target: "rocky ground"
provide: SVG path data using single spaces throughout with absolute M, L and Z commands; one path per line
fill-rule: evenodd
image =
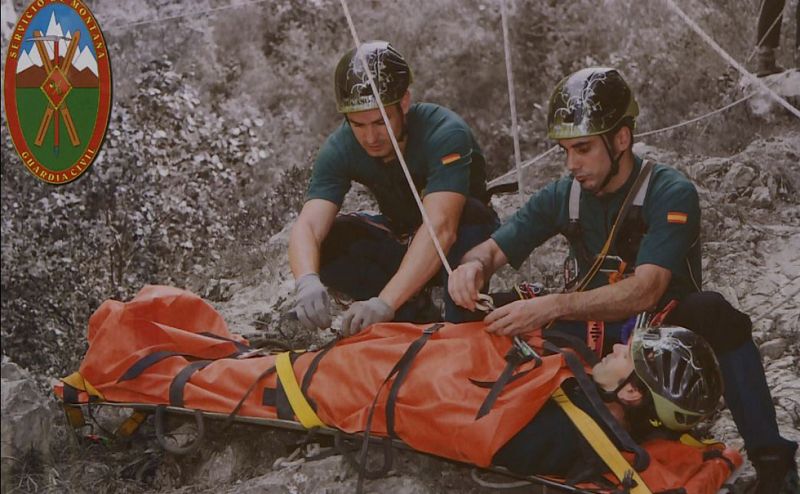
M 3 363 L 3 459 L 5 492 L 52 491 L 91 491 L 95 487 L 117 492 L 275 492 L 351 492 L 357 477 L 338 454 L 313 462 L 291 457 L 295 444 L 303 439 L 302 434 L 238 425 L 227 431 L 213 425 L 206 445 L 189 458 L 162 454 L 154 442 L 149 425 L 128 444 L 105 442 L 103 429 L 85 430 L 82 438 L 76 438 L 66 431 L 52 400 L 42 398 L 36 386 L 12 363 Z M 800 199 L 800 173 L 796 165 L 800 156 L 800 133 L 792 130 L 779 137 L 757 139 L 736 155 L 720 157 L 677 156 L 643 142 L 637 145 L 637 151 L 657 160 L 674 163 L 698 184 L 703 208 L 705 287 L 723 293 L 731 303 L 750 314 L 754 321 L 754 337 L 761 350 L 782 434 L 800 442 L 800 372 L 798 368 L 800 317 Z M 331 333 L 308 334 L 281 316 L 290 306 L 291 281 L 286 266 L 287 229 L 273 237 L 263 248 L 268 261 L 260 271 L 235 279 L 217 280 L 206 286 L 202 294 L 216 305 L 234 330 L 247 336 L 254 343 L 276 338 L 289 341 L 294 345 L 316 345 L 331 338 Z M 366 483 L 369 491 L 412 493 L 443 492 L 491 492 L 495 488 L 482 486 L 471 479 L 470 468 L 416 453 L 402 452 L 390 477 Z M 544 246 L 532 262 L 517 273 L 504 272 L 493 281 L 498 288 L 520 278 L 555 281 L 562 252 L 560 241 Z M 709 430 L 716 437 L 737 448 L 743 446 L 727 409 L 715 416 Z M 51 456 L 19 457 L 7 462 L 15 442 L 45 435 L 44 444 L 32 444 L 33 450 L 52 451 Z M 516 196 L 496 198 L 495 206 L 504 217 L 516 208 Z M 101 423 L 111 424 L 120 417 L 115 411 L 98 412 Z M 741 472 L 740 484 L 754 474 L 748 465 Z M 324 439 L 320 443 L 323 453 L 331 445 Z M 177 424 L 180 432 L 191 428 L 190 424 Z M 493 482 L 508 481 L 494 477 Z

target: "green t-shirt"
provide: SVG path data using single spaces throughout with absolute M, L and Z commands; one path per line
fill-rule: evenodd
M 486 174 L 484 156 L 469 127 L 457 114 L 441 106 L 425 103 L 418 103 L 411 106 L 406 118 L 407 144 L 404 157 L 418 191 L 423 198 L 426 193 L 446 191 L 475 197 L 485 202 L 486 189 L 485 182 Z M 320 150 L 313 169 L 306 199 L 325 199 L 340 206 L 353 181 L 363 184 L 372 192 L 382 213 L 389 219 L 391 228 L 397 232 L 405 233 L 413 231 L 421 225 L 421 216 L 398 160 L 386 164 L 380 159 L 370 157 L 355 138 L 347 120 L 326 140 Z
M 653 264 L 671 270 L 672 278 L 661 304 L 673 298 L 681 299 L 687 294 L 698 290 L 701 283 L 700 233 L 700 212 L 698 195 L 694 186 L 683 174 L 671 167 L 656 164 L 653 168 L 641 214 L 647 230 L 640 244 L 634 265 Z M 569 199 L 572 177 L 566 176 L 548 185 L 530 198 L 527 203 L 492 235 L 512 266 L 518 268 L 536 247 L 557 234 L 566 232 L 569 221 Z M 600 198 L 585 192 L 581 194 L 579 219 L 582 231 L 582 238 L 590 255 L 594 256 L 601 251 L 623 202 L 642 166 L 642 159 L 635 157 L 634 172 L 622 188 L 614 193 Z M 588 288 L 595 288 L 609 283 L 605 273 L 598 273 Z M 591 267 L 577 255 L 581 276 Z M 578 250 L 577 245 L 570 245 L 573 256 Z M 610 250 L 609 255 L 618 255 L 615 247 Z M 636 266 L 629 266 L 629 272 Z

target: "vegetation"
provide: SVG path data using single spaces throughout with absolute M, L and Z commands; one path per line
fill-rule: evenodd
M 261 263 L 259 246 L 291 220 L 300 206 L 309 169 L 320 143 L 338 121 L 331 95 L 332 72 L 339 55 L 353 44 L 338 1 L 331 0 L 276 0 L 223 9 L 229 3 L 210 0 L 170 4 L 154 0 L 118 1 L 89 2 L 106 33 L 114 79 L 114 100 L 107 140 L 91 171 L 75 182 L 58 188 L 38 182 L 21 166 L 4 123 L 2 142 L 2 314 L 0 318 L 3 354 L 39 375 L 58 376 L 74 371 L 85 348 L 85 325 L 90 314 L 105 298 L 128 298 L 146 283 L 163 283 L 203 290 L 213 278 L 241 276 Z M 529 158 L 552 145 L 544 139 L 544 112 L 549 91 L 560 77 L 582 66 L 599 64 L 619 66 L 639 93 L 642 130 L 665 126 L 718 107 L 737 98 L 737 77 L 661 3 L 620 0 L 568 2 L 530 0 L 512 2 L 509 20 L 523 156 Z M 410 61 L 415 72 L 414 98 L 453 107 L 472 125 L 490 160 L 490 178 L 504 173 L 513 162 L 499 4 L 488 0 L 456 0 L 385 2 L 354 0 L 349 3 L 361 39 L 388 38 Z M 661 136 L 676 150 L 707 153 L 732 151 L 768 129 L 739 107 L 703 124 Z M 754 37 L 756 6 L 752 1 L 683 2 L 689 13 L 738 59 L 746 58 Z M 560 172 L 555 160 L 531 170 L 527 178 L 533 185 Z

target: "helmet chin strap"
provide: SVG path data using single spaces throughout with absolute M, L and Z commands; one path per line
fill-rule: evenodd
M 621 381 L 619 385 L 614 390 L 610 391 L 601 388 L 597 389 L 603 401 L 607 403 L 616 402 L 625 405 L 618 397 L 618 393 L 628 384 L 634 381 L 635 375 L 635 371 L 631 371 L 631 372 L 625 380 Z
M 603 190 L 614 177 L 618 174 L 620 167 L 620 161 L 625 152 L 624 150 L 619 153 L 616 158 L 614 158 L 610 143 L 605 133 L 601 136 L 611 163 L 611 168 L 609 172 L 603 181 L 598 189 L 598 193 Z

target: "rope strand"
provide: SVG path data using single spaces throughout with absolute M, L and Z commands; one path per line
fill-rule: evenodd
M 518 189 L 518 193 L 521 206 L 525 200 L 523 178 L 521 164 L 521 155 L 519 139 L 518 125 L 513 75 L 507 16 L 506 5 L 506 0 L 501 0 L 501 18 L 504 46 L 504 55 L 506 70 L 511 118 L 515 165 L 517 173 Z
M 345 15 L 354 41 L 356 46 L 356 53 L 366 73 L 375 99 L 382 117 L 395 152 L 410 188 L 421 214 L 423 221 L 434 244 L 436 250 L 444 267 L 449 275 L 453 273 L 448 261 L 437 236 L 430 219 L 428 216 L 409 170 L 401 151 L 384 106 L 380 98 L 380 94 L 376 85 L 364 53 L 360 50 L 361 44 L 351 16 L 348 8 L 346 0 L 340 0 Z

